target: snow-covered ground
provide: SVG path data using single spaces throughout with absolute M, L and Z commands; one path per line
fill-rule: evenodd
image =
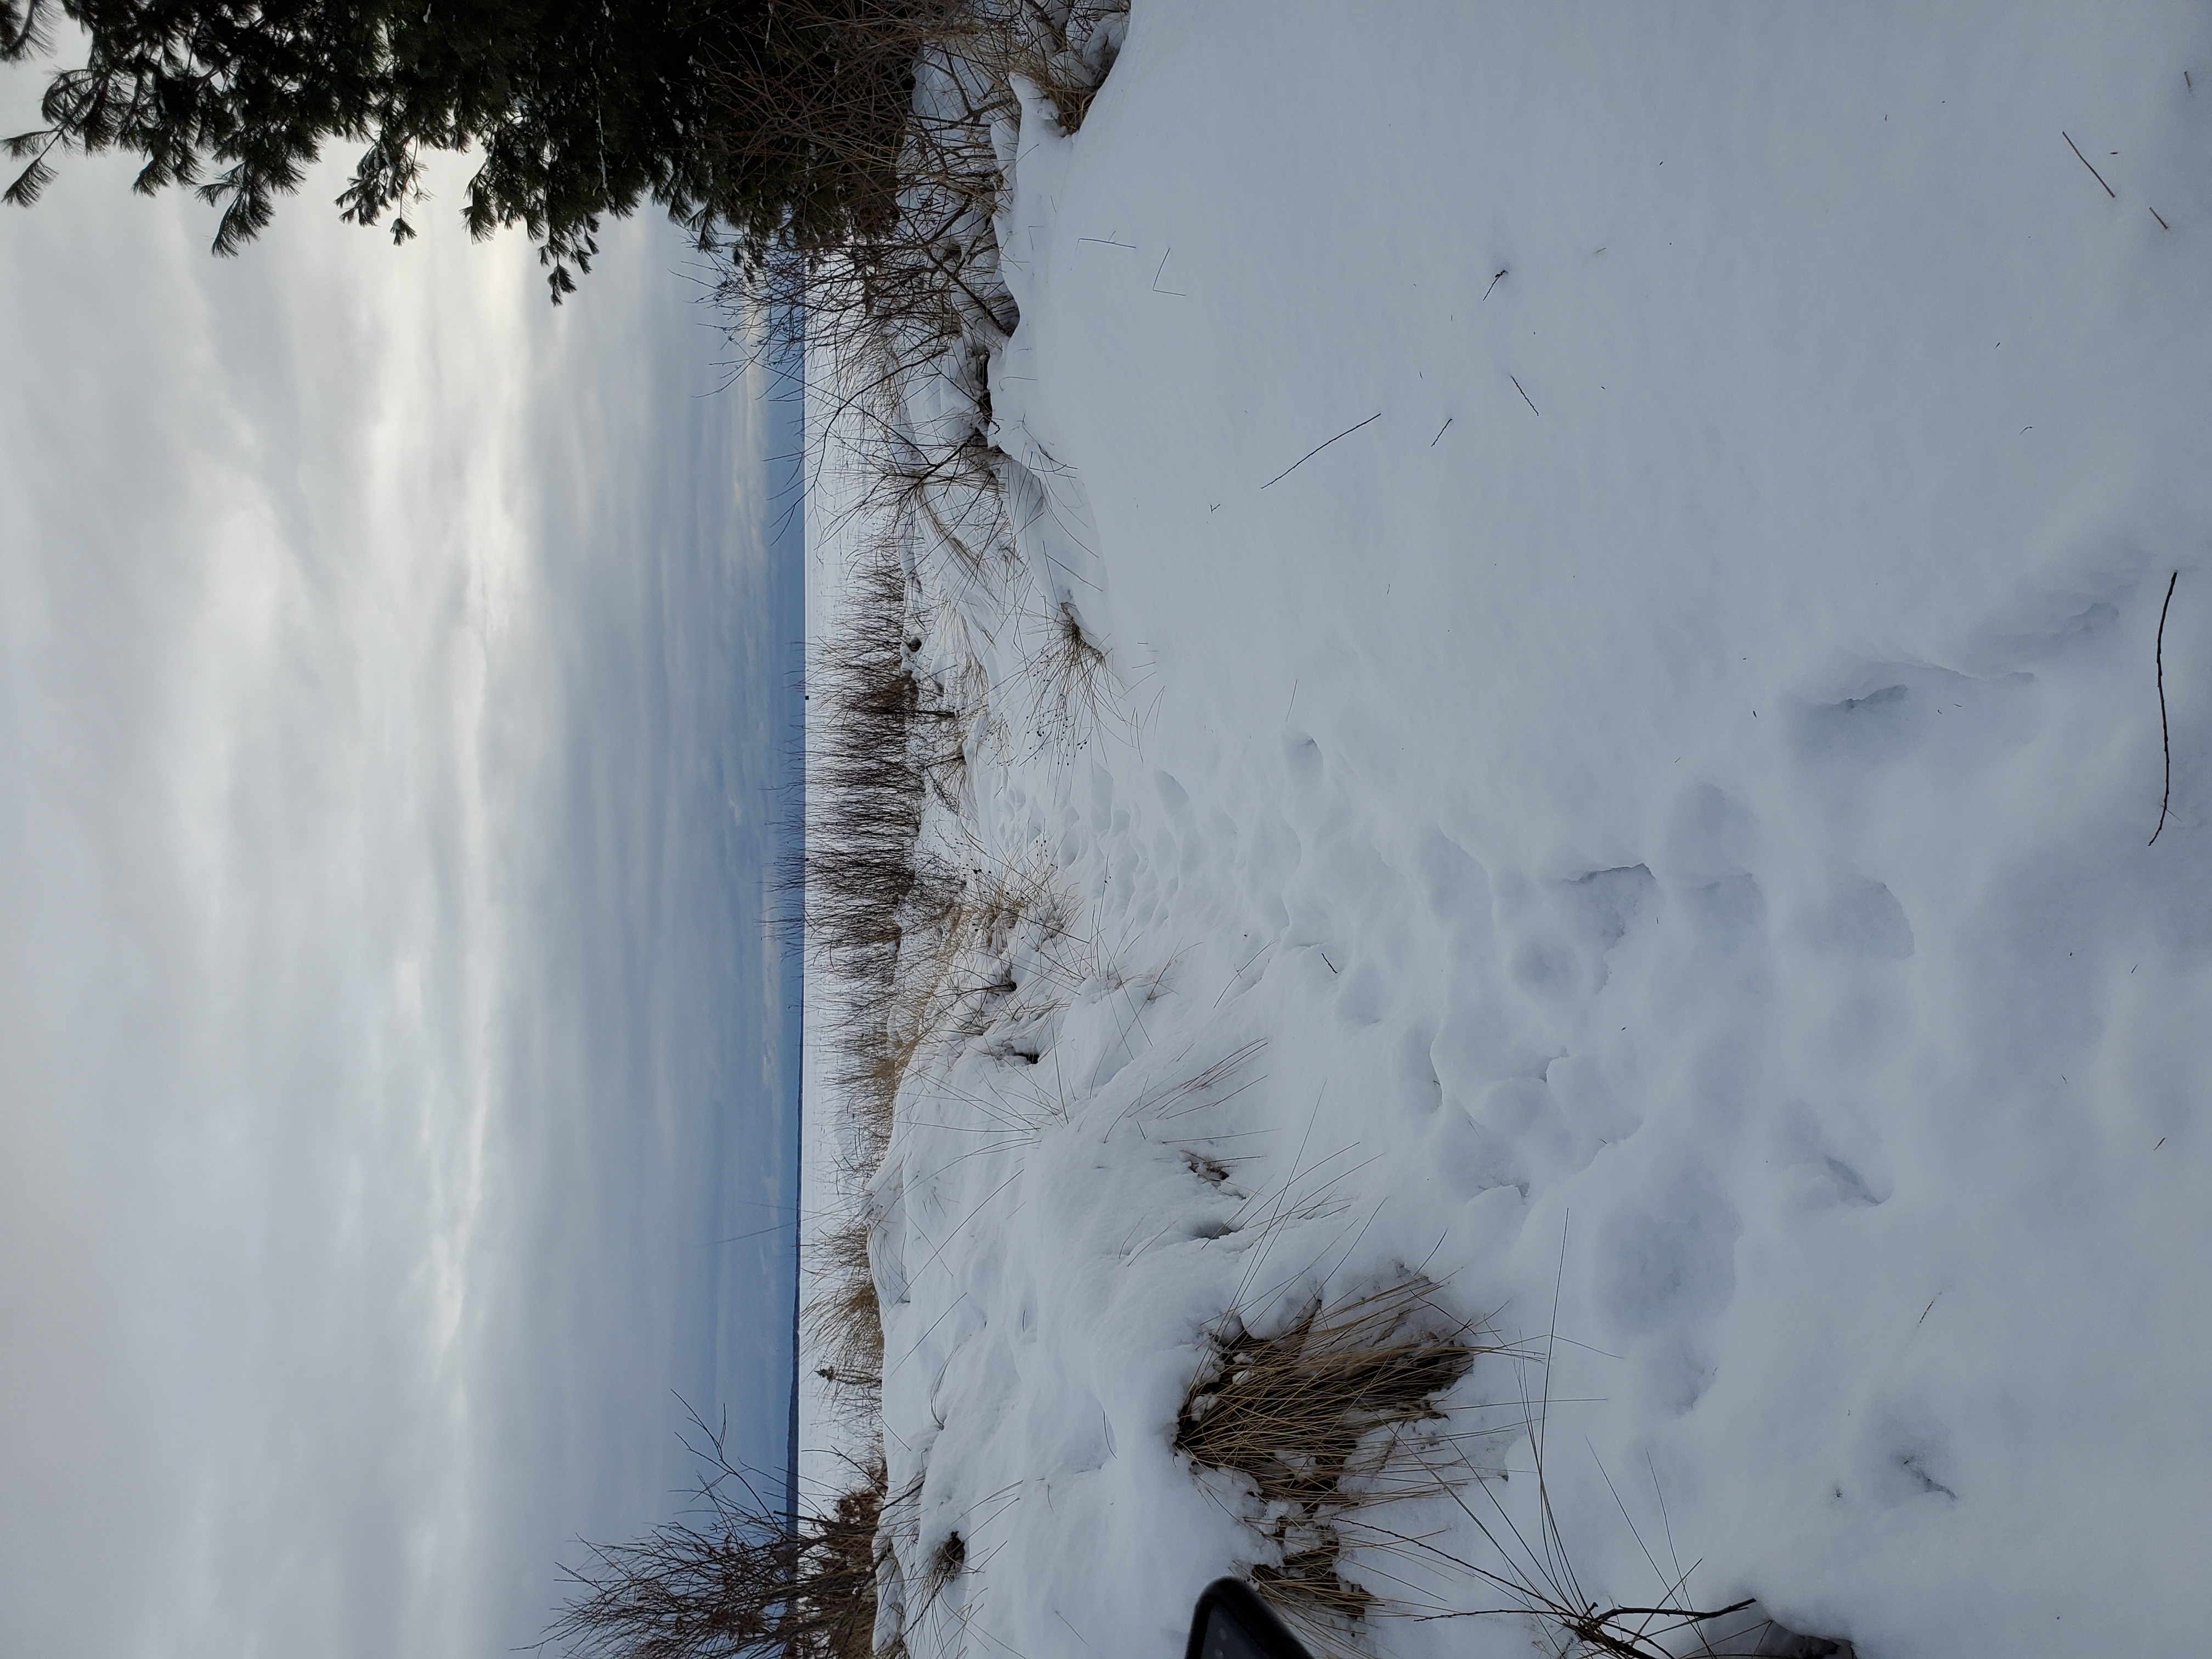
M 1743 1599 L 1871 1658 L 2194 1652 L 2212 1534 L 2212 1171 L 2205 1017 L 2212 1009 L 2212 15 L 2197 4 L 1501 7 L 1136 0 L 1123 53 L 1077 135 L 1028 106 L 999 228 L 1020 326 L 989 366 L 988 436 L 1005 453 L 1014 557 L 974 573 L 941 547 L 914 547 L 920 656 L 969 718 L 957 811 L 933 806 L 931 842 L 1050 896 L 1004 939 L 1002 990 L 910 1069 L 872 1201 L 891 1489 L 919 1480 L 887 1588 L 915 1654 L 1171 1654 L 1201 1584 L 1267 1557 L 1231 1490 L 1172 1451 L 1177 1407 L 1228 1309 L 1263 1322 L 1419 1269 L 1451 1307 L 1551 1364 L 1483 1358 L 1449 1397 L 1455 1428 L 1497 1427 L 1546 1390 L 1547 1493 L 1590 1601 L 1695 1603 Z M 1421 1620 L 1377 1612 L 1352 1642 L 1403 1656 L 1522 1653 L 1544 1628 L 1516 1617 Z M 1480 1577 L 1348 1550 L 1345 1577 L 1453 1613 L 1499 1605 Z M 1468 1443 L 1475 1513 L 1533 1516 L 1526 1429 Z M 1438 1500 L 1403 1526 L 1494 1569 L 1467 1513 Z M 1048 667 L 1071 621 L 1105 653 L 1095 686 Z

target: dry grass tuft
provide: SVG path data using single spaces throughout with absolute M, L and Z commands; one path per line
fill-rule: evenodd
M 913 661 L 906 574 L 894 557 L 878 556 L 852 574 L 840 618 L 813 665 L 808 764 L 809 807 L 803 853 L 782 881 L 814 961 L 845 988 L 834 1081 L 842 1097 L 854 1173 L 865 1178 L 890 1142 L 892 1099 L 915 1042 L 894 1017 L 902 962 L 915 957 L 914 942 L 942 935 L 961 908 L 967 884 L 963 873 L 923 856 L 919 848 L 928 776 L 956 752 L 959 714 L 933 701 Z
M 1437 1305 L 1436 1285 L 1417 1273 L 1334 1304 L 1314 1304 L 1273 1334 L 1257 1334 L 1233 1311 L 1212 1336 L 1211 1358 L 1193 1380 L 1179 1413 L 1173 1444 L 1201 1468 L 1234 1472 L 1248 1481 L 1259 1513 L 1247 1516 L 1279 1553 L 1254 1570 L 1255 1583 L 1288 1611 L 1351 1620 L 1366 1613 L 1375 1597 L 1338 1571 L 1346 1521 L 1357 1510 L 1443 1490 L 1446 1481 L 1425 1458 L 1408 1453 L 1408 1436 L 1444 1417 L 1437 1400 L 1464 1376 L 1480 1354 L 1500 1351 L 1468 1322 L 1453 1317 Z
M 866 1216 L 855 1214 L 838 1221 L 810 1243 L 805 1266 L 809 1284 L 805 1310 L 808 1351 L 817 1363 L 817 1371 L 837 1398 L 856 1401 L 872 1413 L 880 1398 L 884 1336 L 870 1253 L 870 1232 Z
M 1358 1584 L 1341 1577 L 1338 1571 L 1341 1543 L 1333 1537 L 1294 1553 L 1285 1553 L 1279 1566 L 1262 1562 L 1252 1567 L 1251 1580 L 1262 1596 L 1310 1626 L 1314 1614 L 1346 1624 L 1364 1618 L 1376 1599 Z
M 863 564 L 848 580 L 838 625 L 825 640 L 809 677 L 813 709 L 808 759 L 809 816 L 803 861 L 785 877 L 785 890 L 797 897 L 808 944 L 841 978 L 865 982 L 888 982 L 902 939 L 913 923 L 950 900 L 916 855 L 927 771 L 939 757 L 959 713 L 932 703 L 909 657 L 908 578 L 895 557 L 879 556 Z
M 1044 877 L 982 864 L 960 867 L 941 860 L 931 868 L 933 904 L 911 918 L 884 979 L 859 985 L 840 1035 L 840 1059 L 835 1076 L 842 1107 L 856 1146 L 856 1173 L 864 1176 L 881 1161 L 896 1125 L 896 1097 L 918 1055 L 933 1045 L 957 1042 L 988 1027 L 994 1002 L 1013 989 L 1004 957 L 1013 929 L 1027 922 L 1050 938 L 1066 932 L 1060 903 Z
M 1073 605 L 1064 600 L 1034 631 L 1037 644 L 1007 689 L 1020 687 L 1025 721 L 1040 742 L 1068 750 L 1083 748 L 1103 716 L 1114 716 L 1121 725 L 1118 690 L 1105 650 L 1085 626 Z

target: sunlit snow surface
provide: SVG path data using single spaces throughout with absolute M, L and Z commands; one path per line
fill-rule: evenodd
M 969 1565 L 908 1632 L 918 1654 L 1172 1654 L 1197 1589 L 1256 1555 L 1253 1537 L 1168 1445 L 1206 1327 L 1241 1296 L 1340 1294 L 1421 1263 L 1457 1310 L 1550 1352 L 1547 1485 L 1592 1599 L 1657 1601 L 1682 1567 L 1700 1607 L 1747 1597 L 1870 1658 L 2194 1651 L 2212 1528 L 2207 1114 L 2212 608 L 2212 15 L 2196 6 L 1485 7 L 1137 0 L 1124 53 L 1076 137 L 1031 108 L 1000 229 L 1022 324 L 991 368 L 993 438 L 1036 483 L 1013 491 L 1025 579 L 963 585 L 927 559 L 931 660 L 996 688 L 969 754 L 964 834 L 1064 895 L 1082 948 L 1016 954 L 996 1024 L 909 1076 L 893 1151 L 875 1182 L 891 1484 L 923 1480 L 907 1577 L 956 1529 Z M 1018 641 L 1065 605 L 1107 649 L 1114 678 L 1091 718 L 1042 721 Z M 1375 1620 L 1366 1640 L 1406 1656 L 1528 1652 L 1528 1622 Z M 1470 1412 L 1532 1384 L 1495 1360 L 1452 1396 Z M 2154 846 L 2165 776 L 2154 649 L 2171 577 L 2162 653 L 2172 805 Z M 1472 1559 L 1480 1543 L 1443 1508 L 1417 1519 Z M 1432 1573 L 1423 1593 L 1487 1607 L 1495 1594 Z M 1529 1445 L 1502 1436 L 1476 1462 L 1525 1473 Z

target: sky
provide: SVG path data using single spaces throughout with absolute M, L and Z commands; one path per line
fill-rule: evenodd
M 40 206 L 0 224 L 0 1648 L 47 1656 L 468 1655 L 532 1641 L 556 1607 L 557 1564 L 674 1514 L 691 1468 L 678 1440 L 686 1405 L 729 1418 L 732 1455 L 781 1471 L 789 1377 L 794 987 L 763 906 L 784 824 L 801 623 L 792 467 L 797 410 L 738 366 L 681 236 L 652 218 L 611 225 L 592 275 L 556 310 L 519 233 L 476 246 L 434 205 L 406 249 L 337 219 L 343 160 L 325 162 L 242 258 L 210 257 L 211 213 L 185 196 L 131 197 L 126 167 L 76 158 Z M 0 118 L 18 115 L 33 77 L 0 76 Z

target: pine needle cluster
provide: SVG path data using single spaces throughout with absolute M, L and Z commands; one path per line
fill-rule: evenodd
M 40 126 L 3 141 L 21 167 L 0 199 L 29 206 L 52 181 L 59 155 L 119 150 L 140 158 L 139 191 L 186 186 L 218 210 L 213 251 L 233 255 L 257 236 L 328 143 L 363 145 L 338 204 L 343 219 L 411 238 L 428 153 L 472 150 L 483 159 L 464 190 L 460 210 L 472 236 L 520 224 L 537 244 L 556 302 L 590 265 L 602 221 L 653 202 L 692 234 L 702 251 L 734 247 L 756 260 L 776 252 L 805 263 L 885 231 L 897 218 L 900 167 L 918 58 L 929 44 L 972 27 L 972 9 L 959 0 L 466 0 L 428 8 L 407 0 L 0 0 L 0 62 L 27 62 L 47 52 L 58 14 L 84 33 L 85 61 L 52 72 L 41 102 Z

